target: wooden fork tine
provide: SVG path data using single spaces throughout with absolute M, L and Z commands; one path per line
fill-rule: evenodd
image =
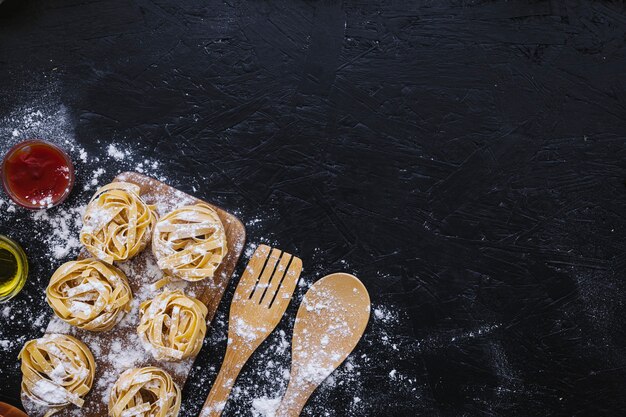
M 224 360 L 201 413 L 202 417 L 219 417 L 237 378 L 243 366 L 252 354 L 276 327 L 283 315 L 295 288 L 302 266 L 300 259 L 276 249 L 271 249 L 265 245 L 261 245 L 256 250 L 238 284 L 231 304 L 229 318 L 228 341 Z M 239 330 L 246 330 L 250 337 L 244 339 Z
M 283 253 L 279 263 L 277 266 L 271 279 L 268 287 L 261 302 L 262 305 L 269 308 L 271 302 L 274 298 L 274 296 L 280 285 L 286 272 L 288 266 L 292 258 L 292 254 L 286 253 Z
M 251 294 L 255 287 L 257 281 L 263 270 L 263 267 L 270 251 L 270 247 L 266 245 L 259 245 L 252 256 L 239 281 L 237 289 L 235 292 L 234 297 L 238 300 L 242 298 L 245 299 Z
M 293 258 L 282 282 L 280 288 L 277 289 L 275 298 L 273 298 L 273 302 L 269 308 L 273 308 L 284 309 L 291 299 L 302 269 L 302 262 L 300 258 L 294 257 Z
M 251 298 L 254 303 L 259 304 L 262 297 L 267 287 L 274 272 L 275 267 L 279 259 L 282 252 L 279 249 L 273 248 L 266 263 L 262 273 L 254 290 L 252 294 Z

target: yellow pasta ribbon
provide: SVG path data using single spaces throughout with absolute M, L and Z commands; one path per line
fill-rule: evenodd
M 140 309 L 141 320 L 137 330 L 144 344 L 148 345 L 153 356 L 159 360 L 180 360 L 197 354 L 201 348 L 206 331 L 206 323 L 207 307 L 197 299 L 186 296 L 181 290 L 171 291 L 167 290 L 150 300 L 148 300 L 141 304 Z
M 116 261 L 124 261 L 132 258 L 142 251 L 150 240 L 152 231 L 156 222 L 155 208 L 144 203 L 139 196 L 140 192 L 140 187 L 134 184 L 122 182 L 115 182 L 104 186 L 97 190 L 86 209 L 83 221 L 83 227 L 80 233 L 80 241 L 93 256 L 110 264 Z
M 228 250 L 225 229 L 216 211 L 206 204 L 200 203 L 179 208 L 169 213 L 159 220 L 155 227 L 152 240 L 152 249 L 159 267 L 165 272 L 179 278 L 189 281 L 197 281 L 209 277 L 213 277 L 216 270 L 221 263 Z
M 122 271 L 112 265 L 108 265 L 96 259 L 87 259 L 78 261 L 71 261 L 64 264 L 55 271 L 46 290 L 46 300 L 58 317 L 69 324 L 82 329 L 96 332 L 109 330 L 116 324 L 119 314 L 124 311 L 129 312 L 132 299 L 132 293 L 126 277 Z
M 82 398 L 91 390 L 95 371 L 95 362 L 92 354 L 86 345 L 72 336 L 57 334 L 50 334 L 38 339 L 29 340 L 23 347 L 18 356 L 22 360 L 21 369 L 23 376 L 21 386 L 22 392 L 36 404 L 50 408 L 44 416 L 48 417 L 56 413 L 71 403 L 81 408 L 84 402 Z
M 179 413 L 181 402 L 181 394 L 180 389 L 167 372 L 159 368 L 152 367 L 130 369 L 122 373 L 111 389 L 108 406 L 110 417 L 176 417 Z

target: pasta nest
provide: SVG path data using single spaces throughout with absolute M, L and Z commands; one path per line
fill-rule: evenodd
M 189 281 L 196 281 L 209 277 L 213 277 L 216 270 L 221 263 L 227 252 L 227 241 L 224 227 L 216 211 L 206 204 L 199 203 L 194 205 L 184 206 L 169 213 L 158 221 L 153 234 L 152 249 L 159 267 L 168 274 Z
M 172 291 L 166 290 L 151 300 L 147 300 L 140 305 L 140 323 L 137 330 L 144 344 L 157 360 L 180 360 L 197 354 L 201 348 L 206 331 L 206 323 L 207 307 L 197 299 L 187 296 L 180 290 Z
M 108 406 L 110 417 L 124 417 L 128 416 L 143 417 L 174 417 L 178 415 L 181 403 L 181 393 L 178 386 L 167 372 L 157 367 L 145 367 L 129 369 L 122 373 L 111 389 Z
M 18 356 L 21 360 L 21 369 L 23 376 L 21 386 L 22 392 L 34 402 L 45 407 L 52 408 L 44 415 L 49 416 L 59 411 L 64 407 L 73 404 L 81 408 L 84 403 L 83 397 L 91 390 L 95 371 L 95 362 L 92 354 L 86 345 L 72 336 L 57 334 L 50 334 L 38 339 L 29 340 L 23 347 Z
M 126 277 L 122 271 L 112 265 L 108 265 L 96 259 L 87 259 L 78 261 L 71 261 L 64 264 L 55 271 L 46 290 L 46 300 L 57 316 L 65 322 L 82 329 L 96 332 L 110 330 L 116 323 L 119 315 L 122 311 L 129 312 L 131 308 L 132 293 Z
M 80 233 L 80 241 L 93 256 L 110 264 L 116 261 L 124 261 L 132 258 L 141 252 L 150 240 L 152 231 L 156 222 L 155 207 L 144 203 L 140 197 L 140 187 L 134 184 L 122 182 L 114 182 L 99 188 L 88 204 L 83 219 L 83 227 Z

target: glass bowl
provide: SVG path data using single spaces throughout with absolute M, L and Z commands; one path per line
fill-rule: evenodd
M 75 178 L 74 167 L 70 157 L 63 149 L 47 141 L 35 139 L 31 139 L 19 143 L 14 146 L 8 151 L 3 160 L 0 172 L 2 179 L 2 184 L 5 191 L 12 201 L 18 205 L 31 210 L 36 210 L 54 207 L 64 202 L 71 192 L 74 185 Z M 25 148 L 34 145 L 47 147 L 61 156 L 68 168 L 68 183 L 65 191 L 47 204 L 33 203 L 28 201 L 24 198 L 20 197 L 12 188 L 7 174 L 7 164 L 16 154 Z
M 0 235 L 0 256 L 2 256 L 5 250 L 9 253 L 3 255 L 13 256 L 17 263 L 15 277 L 5 281 L 0 278 L 0 303 L 6 302 L 18 294 L 24 286 L 28 276 L 29 265 L 26 255 L 22 248 L 18 243 L 3 235 Z

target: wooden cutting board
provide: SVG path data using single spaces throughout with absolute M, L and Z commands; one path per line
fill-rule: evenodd
M 96 363 L 95 377 L 92 389 L 85 397 L 85 403 L 81 410 L 72 404 L 54 416 L 83 416 L 87 417 L 108 416 L 107 402 L 110 388 L 124 370 L 134 367 L 153 366 L 161 367 L 170 373 L 177 384 L 182 388 L 191 369 L 195 357 L 179 362 L 157 361 L 150 356 L 141 345 L 136 330 L 139 320 L 138 311 L 140 303 L 153 297 L 163 290 L 154 288 L 153 284 L 164 276 L 158 268 L 149 244 L 140 255 L 133 259 L 116 265 L 125 272 L 133 292 L 134 298 L 131 311 L 111 330 L 97 333 L 80 330 L 67 324 L 53 315 L 45 333 L 60 333 L 73 335 L 88 345 L 94 356 Z M 154 179 L 135 172 L 126 172 L 117 176 L 114 181 L 123 181 L 136 184 L 141 187 L 141 196 L 147 204 L 156 204 L 159 217 L 180 206 L 202 202 L 210 205 L 216 210 L 225 227 L 228 246 L 227 255 L 215 274 L 214 278 L 192 283 L 183 281 L 172 282 L 165 287 L 173 289 L 180 288 L 188 295 L 196 297 L 208 307 L 207 323 L 211 322 L 245 245 L 245 227 L 237 217 L 212 204 L 193 197 Z M 22 394 L 22 402 L 30 417 L 43 416 L 46 410 L 39 407 Z M 89 257 L 88 253 L 84 250 L 78 258 Z M 209 325 L 207 333 L 212 331 Z

